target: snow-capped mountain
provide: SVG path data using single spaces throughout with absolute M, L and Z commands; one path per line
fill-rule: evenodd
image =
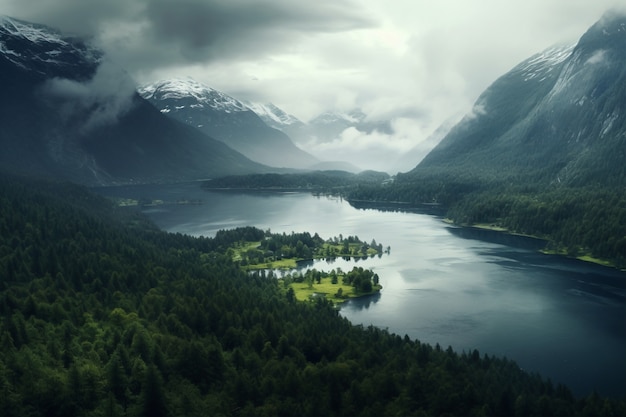
M 292 138 L 294 142 L 302 146 L 318 143 L 325 143 L 338 139 L 342 132 L 349 128 L 354 128 L 363 133 L 371 133 L 376 130 L 380 132 L 390 134 L 392 131 L 390 121 L 382 121 L 372 122 L 367 120 L 367 115 L 358 108 L 348 112 L 330 111 L 326 111 L 305 123 L 290 115 L 282 122 L 275 122 L 272 126 L 284 132 Z M 263 117 L 278 117 L 282 114 L 288 114 L 281 109 L 273 110 L 273 116 L 260 116 Z M 263 112 L 266 110 L 256 107 L 249 107 L 256 111 Z
M 107 60 L 103 53 L 82 39 L 68 36 L 47 27 L 1 16 L 0 21 L 0 142 L 0 169 L 55 178 L 61 178 L 87 184 L 105 184 L 127 182 L 179 181 L 231 174 L 263 171 L 268 168 L 255 163 L 221 143 L 167 118 L 136 93 L 134 83 L 123 70 Z
M 309 123 L 313 125 L 327 125 L 339 123 L 349 125 L 357 125 L 363 122 L 367 115 L 358 109 L 356 109 L 348 113 L 328 111 L 321 114 L 310 121 Z
M 305 124 L 296 117 L 286 112 L 272 103 L 267 103 L 265 104 L 246 101 L 244 103 L 248 108 L 254 112 L 269 126 L 278 130 L 288 129 L 295 126 L 302 126 Z
M 468 173 L 489 179 L 519 181 L 523 178 L 533 182 L 566 183 L 572 185 L 595 184 L 626 184 L 626 34 L 626 14 L 610 11 L 583 35 L 577 44 L 553 47 L 524 61 L 494 82 L 476 101 L 473 112 L 460 121 L 413 171 L 413 175 L 441 173 L 450 177 L 455 175 L 467 177 Z
M 174 79 L 165 80 L 139 87 L 137 92 L 144 98 L 153 102 L 161 102 L 164 104 L 159 108 L 162 113 L 176 112 L 187 107 L 198 109 L 209 108 L 215 111 L 229 113 L 234 113 L 248 111 L 248 107 L 241 102 L 221 92 L 195 81 L 191 78 L 172 78 Z
M 261 118 L 245 104 L 238 100 L 190 78 L 177 78 L 170 80 L 165 80 L 143 86 L 138 89 L 139 94 L 168 116 L 198 129 L 209 136 L 219 140 L 251 159 L 264 164 L 276 167 L 299 168 L 307 168 L 317 162 L 316 158 L 297 147 L 286 134 L 265 124 Z
M 66 36 L 56 30 L 40 25 L 22 21 L 5 16 L 0 16 L 0 54 L 5 60 L 26 71 L 31 71 L 45 77 L 52 72 L 58 76 L 80 78 L 90 77 L 102 60 L 102 52 L 80 39 Z

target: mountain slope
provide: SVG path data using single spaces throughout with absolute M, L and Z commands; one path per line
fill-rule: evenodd
M 0 17 L 0 87 L 3 93 L 0 99 L 0 141 L 3 151 L 0 155 L 0 167 L 12 171 L 65 179 L 87 184 L 103 184 L 127 182 L 179 181 L 240 173 L 264 172 L 267 168 L 251 161 L 222 144 L 163 116 L 148 103 L 136 94 L 134 83 L 122 70 L 106 60 L 102 53 L 82 40 L 65 36 L 49 28 L 6 17 Z
M 498 79 L 479 97 L 472 112 L 456 125 L 432 151 L 411 171 L 397 176 L 395 182 L 384 187 L 361 187 L 347 195 L 350 200 L 398 201 L 419 205 L 438 205 L 448 218 L 459 224 L 497 226 L 502 230 L 540 237 L 547 241 L 546 250 L 622 268 L 626 265 L 626 67 L 626 17 L 625 13 L 609 12 L 586 32 L 576 45 L 551 48 L 526 60 Z
M 222 141 L 235 150 L 258 162 L 277 167 L 306 168 L 317 162 L 315 158 L 294 145 L 290 138 L 282 132 L 266 125 L 261 118 L 240 101 L 209 87 L 188 78 L 165 80 L 138 88 L 139 95 L 149 101 L 163 113 L 178 121 L 191 125 L 208 135 Z
M 461 177 L 469 173 L 479 178 L 548 183 L 564 183 L 573 185 L 602 184 L 625 185 L 626 178 L 626 16 L 613 12 L 607 14 L 584 34 L 576 46 L 553 47 L 528 59 L 494 82 L 477 100 L 473 113 L 465 117 L 411 173 L 410 177 L 433 174 L 439 172 Z
M 265 124 L 275 129 L 281 130 L 286 132 L 286 130 L 304 126 L 304 123 L 296 117 L 288 113 L 271 103 L 263 104 L 246 101 L 244 104 L 261 118 Z

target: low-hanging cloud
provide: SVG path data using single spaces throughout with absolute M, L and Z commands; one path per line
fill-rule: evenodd
M 370 169 L 387 172 L 393 174 L 413 168 L 437 142 L 427 140 L 432 132 L 426 131 L 427 127 L 414 118 L 397 117 L 391 121 L 391 130 L 387 132 L 376 130 L 365 132 L 353 126 L 346 128 L 332 141 L 322 142 L 312 138 L 304 147 L 320 159 L 349 161 L 353 164 L 363 169 Z
M 115 123 L 132 108 L 135 91 L 135 84 L 130 77 L 123 72 L 119 67 L 106 60 L 100 64 L 94 75 L 90 80 L 83 82 L 62 78 L 54 78 L 45 82 L 41 89 L 42 96 L 46 100 L 53 103 L 66 122 L 72 122 L 78 119 L 78 126 L 84 133 L 98 127 Z

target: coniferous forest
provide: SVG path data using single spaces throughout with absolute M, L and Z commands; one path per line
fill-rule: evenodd
M 597 184 L 576 187 L 520 181 L 520 183 L 504 183 L 498 180 L 467 176 L 466 178 L 439 173 L 418 179 L 399 174 L 395 183 L 387 185 L 358 185 L 345 194 L 350 201 L 385 202 L 401 202 L 408 207 L 419 207 L 425 203 L 438 205 L 441 213 L 460 225 L 489 224 L 505 228 L 511 232 L 536 236 L 547 240 L 547 249 L 574 257 L 586 255 L 603 260 L 610 265 L 620 268 L 626 267 L 626 195 L 623 187 L 610 187 Z
M 433 346 L 376 328 L 354 326 L 340 316 L 329 301 L 299 302 L 288 296 L 275 279 L 256 273 L 246 273 L 225 252 L 232 243 L 257 237 L 260 231 L 249 227 L 219 232 L 215 238 L 198 238 L 162 232 L 134 211 L 124 210 L 78 186 L 65 183 L 50 183 L 0 175 L 0 416 L 222 415 L 226 416 L 305 415 L 626 415 L 626 400 L 602 398 L 594 392 L 583 398 L 574 398 L 567 388 L 521 370 L 513 361 L 473 352 L 453 352 L 451 348 Z

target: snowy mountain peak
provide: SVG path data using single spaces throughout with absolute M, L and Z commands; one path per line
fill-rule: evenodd
M 321 114 L 309 122 L 312 124 L 322 124 L 320 125 L 335 123 L 340 122 L 344 122 L 350 124 L 357 124 L 362 122 L 365 120 L 366 116 L 361 110 L 357 109 L 355 110 L 348 112 L 350 113 L 329 111 Z
M 301 125 L 304 123 L 294 116 L 288 113 L 271 103 L 263 104 L 246 101 L 244 103 L 247 107 L 258 115 L 264 122 L 270 126 L 278 129 L 294 125 Z
M 20 37 L 34 43 L 46 42 L 53 43 L 57 43 L 63 45 L 67 45 L 67 41 L 63 40 L 61 34 L 51 29 L 44 26 L 25 22 L 6 16 L 0 16 L 0 31 L 9 35 L 16 37 Z
M 167 100 L 177 101 L 175 109 L 180 110 L 187 106 L 181 100 L 189 103 L 188 106 L 194 108 L 201 108 L 206 107 L 221 111 L 228 113 L 235 112 L 249 111 L 248 107 L 234 98 L 190 78 L 174 78 L 167 80 L 162 80 L 155 83 L 146 85 L 138 88 L 138 93 L 144 98 L 150 100 L 169 101 Z M 166 105 L 161 111 L 167 113 L 173 109 Z
M 25 22 L 6 16 L 0 16 L 0 56 L 21 68 L 40 73 L 46 76 L 52 76 L 72 78 L 89 78 L 102 59 L 102 52 L 80 39 L 64 35 L 60 32 L 46 26 Z

